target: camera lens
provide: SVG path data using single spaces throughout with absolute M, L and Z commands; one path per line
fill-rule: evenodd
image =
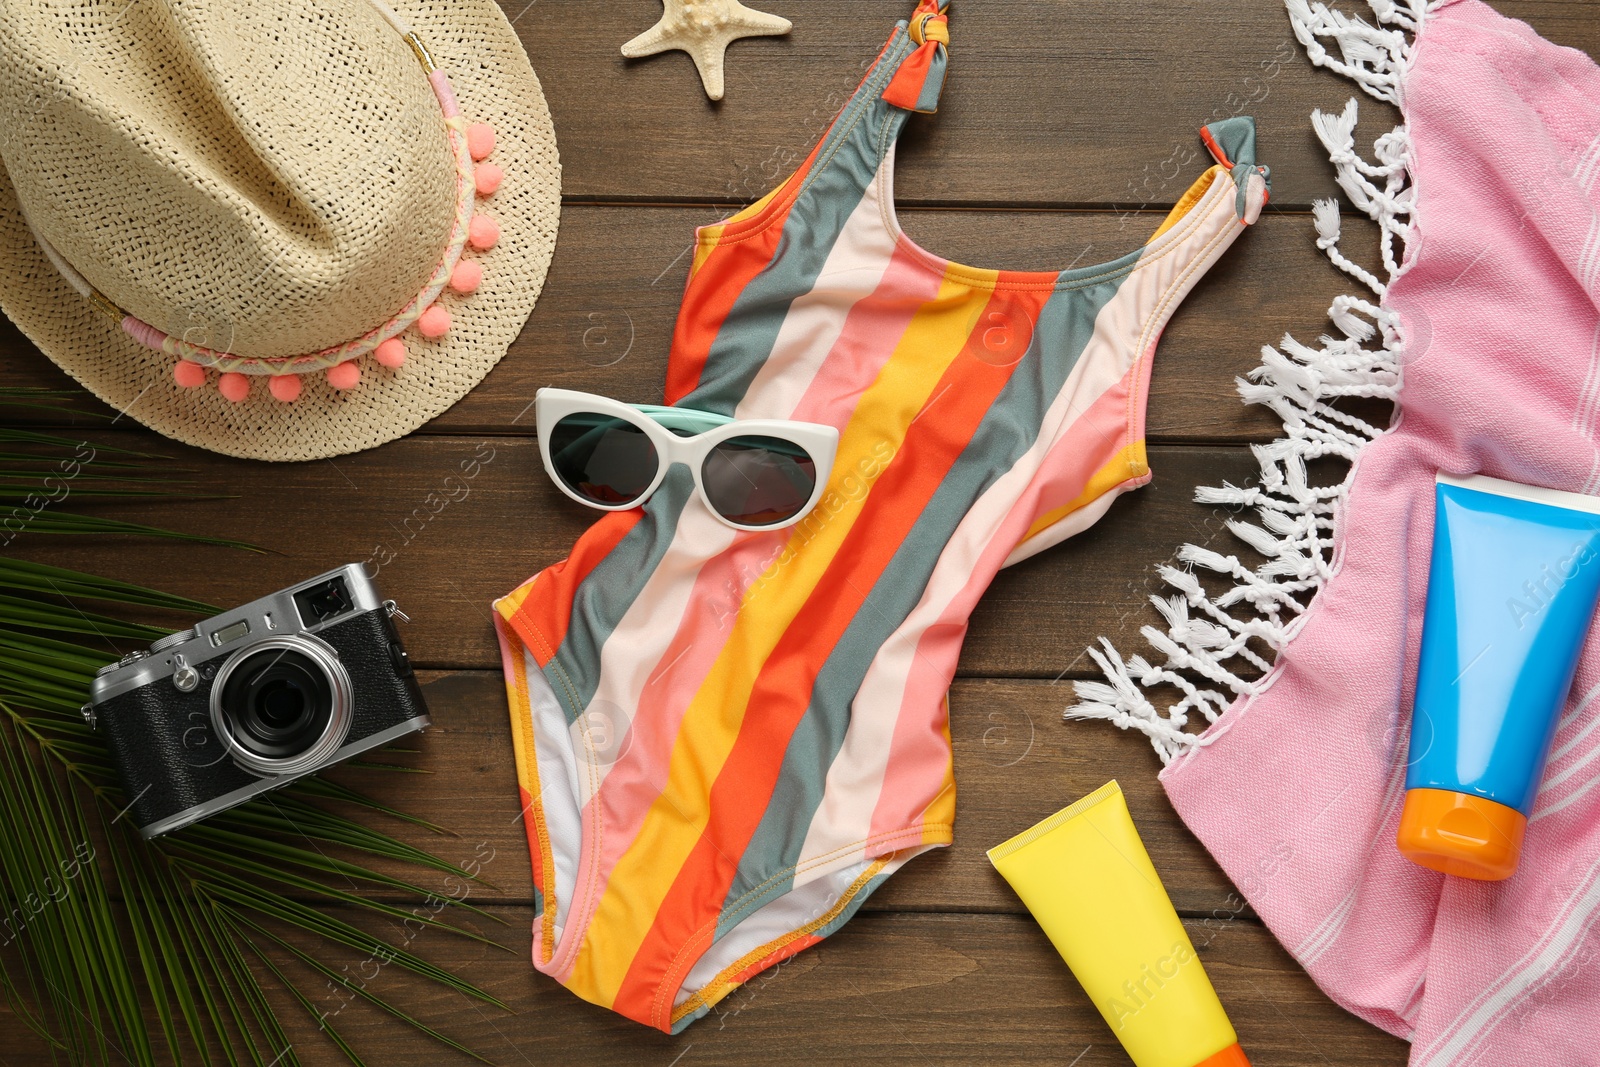
M 299 773 L 325 763 L 343 742 L 349 726 L 349 680 L 334 653 L 313 639 L 300 636 L 269 640 L 232 658 L 222 669 L 212 694 L 213 719 L 239 763 L 265 774 Z
M 222 710 L 236 741 L 252 754 L 269 759 L 283 759 L 300 754 L 316 742 L 326 728 L 332 712 L 332 690 L 325 672 L 304 654 L 292 650 L 272 649 L 246 654 L 228 676 L 221 695 Z

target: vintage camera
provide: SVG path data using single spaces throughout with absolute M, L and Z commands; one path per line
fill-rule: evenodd
M 351 564 L 208 619 L 190 630 L 172 634 L 99 670 L 83 713 L 90 725 L 103 733 L 128 793 L 130 817 L 145 838 L 157 837 L 428 726 L 427 709 L 392 618 L 406 618 L 391 601 L 382 600 L 360 565 Z

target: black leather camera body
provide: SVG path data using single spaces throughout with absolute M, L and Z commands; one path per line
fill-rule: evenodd
M 351 564 L 213 617 L 100 669 L 84 717 L 104 735 L 127 791 L 130 817 L 145 838 L 157 837 L 428 726 L 427 708 L 393 621 L 399 609 L 381 598 L 360 565 Z

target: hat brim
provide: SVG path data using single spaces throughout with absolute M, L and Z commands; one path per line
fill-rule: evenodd
M 45 258 L 23 221 L 13 186 L 0 166 L 0 308 L 46 356 L 107 404 L 165 436 L 222 454 L 271 461 L 310 460 L 360 451 L 403 436 L 449 409 L 489 373 L 521 331 L 540 293 L 555 246 L 560 210 L 560 167 L 552 121 L 537 77 L 513 27 L 494 0 L 389 0 L 417 31 L 449 76 L 467 121 L 489 123 L 497 133 L 493 161 L 505 171 L 501 186 L 481 207 L 499 223 L 501 238 L 491 251 L 475 256 L 483 265 L 483 281 L 472 295 L 442 297 L 453 321 L 450 330 L 435 342 L 407 333 L 408 360 L 393 371 L 363 359 L 361 385 L 349 391 L 334 390 L 321 375 L 306 375 L 300 397 L 292 403 L 278 402 L 258 383 L 244 403 L 230 403 L 213 388 L 182 389 L 174 382 L 172 357 L 137 343 L 77 293 Z

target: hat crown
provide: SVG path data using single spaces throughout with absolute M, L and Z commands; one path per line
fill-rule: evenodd
M 416 295 L 440 260 L 453 223 L 457 175 L 436 98 L 413 52 L 368 0 L 181 0 L 96 3 L 91 0 L 0 0 L 0 158 L 32 225 L 97 289 L 141 320 L 190 343 L 262 360 L 314 352 L 349 340 L 386 321 Z

